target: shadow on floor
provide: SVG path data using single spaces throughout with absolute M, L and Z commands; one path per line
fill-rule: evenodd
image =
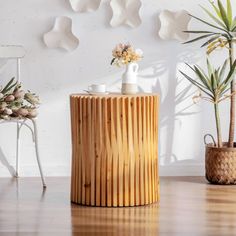
M 14 170 L 13 166 L 11 166 L 6 157 L 1 148 L 0 149 L 0 163 L 7 168 L 12 177 L 13 177 L 16 175 L 15 168 Z

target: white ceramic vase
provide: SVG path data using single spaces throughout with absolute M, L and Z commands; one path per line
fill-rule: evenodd
M 139 67 L 137 63 L 131 63 L 126 66 L 126 70 L 122 76 L 122 94 L 127 94 L 125 95 L 132 94 L 136 94 L 138 90 L 137 81 L 137 76 Z

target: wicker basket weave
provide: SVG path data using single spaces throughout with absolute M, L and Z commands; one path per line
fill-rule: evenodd
M 227 143 L 224 143 L 222 148 L 217 148 L 219 147 L 214 146 L 214 144 L 206 144 L 205 164 L 206 178 L 210 183 L 217 184 L 236 184 L 236 144 L 234 144 L 235 148 L 229 148 L 227 147 Z

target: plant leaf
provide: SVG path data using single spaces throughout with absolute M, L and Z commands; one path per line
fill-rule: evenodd
M 236 30 L 236 25 L 232 30 L 232 32 L 235 32 Z
M 223 77 L 225 73 L 225 71 L 227 67 L 229 61 L 230 60 L 226 59 L 222 67 L 221 68 L 219 76 L 220 78 L 224 78 Z
M 203 88 L 206 89 L 208 89 L 207 86 L 205 86 L 203 82 L 201 80 L 200 78 L 200 80 L 203 84 L 200 83 L 195 80 L 194 80 L 196 84 L 197 84 Z M 195 68 L 194 68 L 187 63 L 184 63 L 196 74 L 197 74 L 195 70 Z
M 204 89 L 200 86 L 199 86 L 197 82 L 186 74 L 184 72 L 180 71 L 181 74 L 194 85 L 197 87 L 206 94 L 213 99 L 213 96 L 208 92 L 204 90 L 206 89 Z
M 214 9 L 219 18 L 223 19 L 222 18 L 220 12 L 220 10 L 215 6 L 214 2 L 213 2 L 210 0 L 209 1 L 210 3 Z
M 211 76 L 214 72 L 213 73 L 213 69 L 207 57 L 207 65 L 209 78 L 211 78 Z
M 202 73 L 198 68 L 197 66 L 194 66 L 195 72 L 196 74 L 204 85 L 206 86 L 206 88 L 212 92 L 212 89 L 210 84 L 208 80 L 205 76 L 203 73 L 202 75 Z
M 226 79 L 225 78 L 225 83 L 224 81 L 225 85 L 227 85 L 228 87 L 229 83 L 231 83 L 234 78 L 234 76 L 236 72 L 235 67 L 236 69 L 236 59 L 231 67 L 231 69 Z
M 199 34 L 208 33 L 212 33 L 219 34 L 217 32 L 207 31 L 197 31 L 191 30 L 187 30 L 182 32 L 189 33 L 201 33 Z
M 214 28 L 218 29 L 227 33 L 228 35 L 229 33 L 226 29 L 216 26 L 201 19 L 197 17 L 190 14 L 189 14 L 191 17 L 201 22 Z
M 222 19 L 227 27 L 228 30 L 230 30 L 230 27 L 226 11 L 223 5 L 220 0 L 216 1 L 218 2 L 218 6 L 221 14 Z
M 215 35 L 215 33 L 211 33 L 213 34 L 209 34 L 203 35 L 201 36 L 185 42 L 182 44 L 186 44 L 194 42 L 208 37 Z
M 236 27 L 236 17 L 235 17 L 232 23 L 231 28 L 231 32 L 232 30 L 233 32 Z
M 116 58 L 114 58 L 112 59 L 110 64 L 113 65 L 114 62 Z
M 220 35 L 216 36 L 215 36 L 211 38 L 202 45 L 201 46 L 201 47 L 205 47 L 206 46 L 220 37 Z
M 228 28 L 220 21 L 221 19 L 220 17 L 220 20 L 216 17 L 209 11 L 207 9 L 200 5 L 200 6 L 206 13 L 206 14 L 218 24 L 222 27 L 226 29 Z
M 231 0 L 227 0 L 227 13 L 229 25 L 230 29 L 231 28 L 232 20 L 233 22 L 232 15 L 232 11 Z
M 10 86 L 7 90 L 7 93 L 9 91 L 16 86 L 18 82 L 16 82 Z
M 13 77 L 7 84 L 3 89 L 2 92 L 3 94 L 7 92 L 9 87 L 11 86 L 15 78 Z

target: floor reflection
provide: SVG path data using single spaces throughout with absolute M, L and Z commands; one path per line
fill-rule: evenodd
M 205 183 L 204 177 L 170 177 L 166 178 L 161 178 L 161 196 L 160 203 L 142 207 L 112 208 L 90 207 L 84 207 L 76 205 L 70 203 L 70 178 L 46 178 L 47 182 L 48 188 L 43 190 L 40 178 L 19 178 L 21 179 L 0 178 L 0 236 L 4 232 L 17 232 L 17 235 L 86 235 L 115 235 L 128 236 L 133 235 L 137 236 L 168 235 L 236 235 L 236 186 L 218 186 Z
M 158 221 L 159 209 L 158 204 L 154 204 L 149 206 L 139 207 L 113 208 L 90 207 L 86 207 L 78 206 L 73 204 L 71 211 L 72 224 L 72 228 L 73 232 L 87 232 L 93 233 L 96 235 L 99 233 L 105 233 L 101 235 L 158 235 Z

